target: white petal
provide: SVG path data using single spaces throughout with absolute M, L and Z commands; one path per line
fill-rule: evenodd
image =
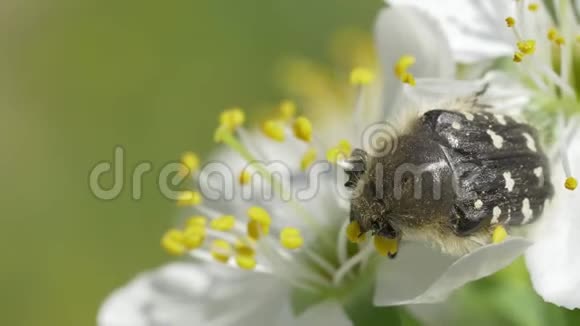
M 522 238 L 510 238 L 501 243 L 483 246 L 466 255 L 459 258 L 444 255 L 433 249 L 427 248 L 419 244 L 414 243 L 402 248 L 396 259 L 382 263 L 377 273 L 377 286 L 375 294 L 374 303 L 380 306 L 388 306 L 410 304 L 433 303 L 446 299 L 453 291 L 470 282 L 490 275 L 507 266 L 530 246 L 530 242 Z
M 153 324 L 172 325 L 170 326 L 201 325 L 225 326 L 230 325 L 272 325 L 282 316 L 289 316 L 290 306 L 287 289 L 275 280 L 265 275 L 228 269 L 212 264 L 174 263 L 153 271 L 142 274 L 126 286 L 116 291 L 105 301 L 98 315 L 98 325 L 103 326 L 139 326 Z
M 547 207 L 533 234 L 535 243 L 526 253 L 526 260 L 534 288 L 547 301 L 571 309 L 580 307 L 580 214 L 580 194 L 579 189 L 573 192 L 565 189 L 563 185 L 565 178 L 561 166 L 555 165 L 552 177 L 556 191 L 553 201 Z M 580 135 L 577 135 L 568 146 L 570 150 L 568 156 L 577 175 L 579 173 L 578 164 L 580 160 Z
M 452 78 L 455 74 L 455 67 L 447 40 L 439 24 L 427 14 L 413 8 L 400 6 L 382 10 L 377 19 L 375 30 L 375 36 L 383 72 L 384 85 L 383 104 L 386 110 L 392 110 L 397 104 L 397 97 L 403 85 L 394 74 L 394 64 L 404 55 L 413 55 L 416 59 L 416 63 L 410 69 L 416 78 L 426 77 L 439 78 Z
M 297 318 L 295 322 L 286 326 L 318 326 L 322 325 L 343 326 L 351 326 L 353 325 L 347 316 L 342 307 L 337 301 L 325 301 L 310 308 Z
M 441 22 L 450 43 L 454 59 L 460 62 L 471 63 L 486 59 L 509 55 L 514 52 L 514 37 L 505 22 L 505 18 L 514 15 L 514 1 L 494 0 L 483 1 L 479 0 L 454 0 L 436 1 L 414 0 L 390 0 L 386 1 L 396 7 L 412 6 L 424 10 Z

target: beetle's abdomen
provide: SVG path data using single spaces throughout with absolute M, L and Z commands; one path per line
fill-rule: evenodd
M 527 124 L 518 122 L 510 117 L 483 111 L 477 113 L 441 110 L 433 110 L 425 113 L 421 120 L 424 127 L 432 132 L 434 137 L 445 152 L 453 174 L 456 197 L 454 213 L 468 229 L 470 225 L 492 224 L 499 223 L 511 225 L 518 225 L 530 223 L 540 216 L 543 210 L 546 200 L 551 198 L 553 194 L 548 160 L 541 147 L 535 129 Z

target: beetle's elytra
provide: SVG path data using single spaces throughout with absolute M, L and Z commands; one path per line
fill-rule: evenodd
M 362 232 L 370 232 L 392 239 L 425 240 L 439 245 L 445 252 L 457 254 L 465 253 L 478 246 L 489 242 L 491 231 L 496 225 L 513 226 L 531 223 L 541 215 L 546 201 L 552 197 L 554 191 L 551 183 L 549 162 L 540 145 L 536 130 L 531 126 L 507 116 L 480 109 L 471 111 L 461 110 L 436 109 L 425 112 L 398 138 L 398 148 L 387 156 L 374 157 L 359 149 L 355 150 L 347 162 L 351 168 L 346 171 L 349 177 L 346 186 L 354 190 L 351 206 L 351 219 L 358 222 Z

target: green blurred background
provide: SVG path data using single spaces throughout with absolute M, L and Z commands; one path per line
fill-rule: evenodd
M 6 0 L 0 3 L 0 65 L 1 143 L 5 153 L 0 161 L 2 211 L 0 245 L 3 260 L 0 281 L 0 325 L 94 325 L 97 310 L 101 302 L 112 290 L 126 282 L 139 272 L 159 265 L 168 260 L 158 245 L 160 235 L 170 225 L 175 212 L 174 205 L 162 197 L 157 188 L 155 173 L 146 174 L 143 197 L 140 201 L 131 200 L 131 188 L 127 185 L 118 199 L 110 201 L 97 200 L 89 191 L 88 172 L 99 161 L 112 159 L 114 146 L 121 145 L 126 149 L 125 181 L 129 184 L 130 172 L 141 161 L 152 161 L 156 173 L 166 162 L 175 160 L 183 151 L 192 149 L 204 154 L 212 148 L 211 138 L 218 111 L 239 104 L 255 115 L 263 104 L 276 102 L 286 95 L 274 81 L 274 72 L 280 60 L 290 55 L 304 56 L 331 66 L 329 42 L 337 31 L 350 27 L 370 31 L 381 0 L 255 0 L 237 1 L 179 0 L 163 2 L 151 1 Z M 458 294 L 457 319 L 475 325 L 487 325 L 491 323 L 526 325 L 580 325 L 579 313 L 562 310 L 542 302 L 531 290 L 523 264 L 519 263 L 495 276 L 473 284 Z
M 293 54 L 311 57 L 324 63 L 328 58 L 328 41 L 338 29 L 351 26 L 370 30 L 381 0 L 355 2 L 351 0 L 255 0 L 237 1 L 195 0 L 153 1 L 5 0 L 0 3 L 0 100 L 2 116 L 0 123 L 3 157 L 0 162 L 2 209 L 0 247 L 3 253 L 0 289 L 0 325 L 93 325 L 100 302 L 115 288 L 123 284 L 138 272 L 159 265 L 168 259 L 159 246 L 159 238 L 175 214 L 174 206 L 157 191 L 154 173 L 146 174 L 143 200 L 133 202 L 129 186 L 116 201 L 101 201 L 91 195 L 88 185 L 89 170 L 99 161 L 112 159 L 114 146 L 121 145 L 126 149 L 126 181 L 130 171 L 139 161 L 152 161 L 156 172 L 167 161 L 175 160 L 184 150 L 193 149 L 203 154 L 209 151 L 217 113 L 228 106 L 241 105 L 250 111 L 263 103 L 278 101 L 284 95 L 273 81 L 274 67 L 282 57 Z

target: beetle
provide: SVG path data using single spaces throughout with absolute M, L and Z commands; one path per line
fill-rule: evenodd
M 535 128 L 510 116 L 496 113 L 490 107 L 479 104 L 475 98 L 462 100 L 449 107 L 433 108 L 416 117 L 397 137 L 397 147 L 386 155 L 377 156 L 362 149 L 355 149 L 343 165 L 348 178 L 345 186 L 353 191 L 351 202 L 350 220 L 358 222 L 362 234 L 370 231 L 374 235 L 398 241 L 403 239 L 425 241 L 437 245 L 446 253 L 456 255 L 464 254 L 482 245 L 490 243 L 493 230 L 499 226 L 506 227 L 521 226 L 534 222 L 542 213 L 546 202 L 553 197 L 554 190 L 550 178 L 549 160 L 543 151 Z

